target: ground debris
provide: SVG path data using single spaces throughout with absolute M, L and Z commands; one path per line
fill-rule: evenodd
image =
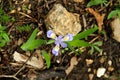
M 22 63 L 25 63 L 26 62 L 26 64 L 30 65 L 36 68 L 39 68 L 39 69 L 42 68 L 44 66 L 44 63 L 42 57 L 39 56 L 39 58 L 33 56 L 30 60 L 28 60 L 29 58 L 28 56 L 26 56 L 15 51 L 13 55 L 14 60 L 18 62 L 22 62 Z M 27 60 L 28 60 L 28 61 Z M 27 62 L 26 61 L 27 61 Z

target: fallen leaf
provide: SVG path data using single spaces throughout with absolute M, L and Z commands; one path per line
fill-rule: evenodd
M 16 50 L 13 55 L 13 59 L 18 62 L 25 63 L 26 62 L 26 64 L 30 65 L 36 68 L 42 68 L 44 66 L 44 63 L 42 57 L 38 56 L 38 58 L 34 56 L 31 57 L 31 59 L 29 59 L 28 62 L 27 59 L 30 57 L 19 53 Z M 27 61 L 27 62 L 26 61 Z
M 96 11 L 95 11 L 91 8 L 86 8 L 86 11 L 90 12 L 93 16 L 94 15 L 95 18 L 97 22 L 99 30 L 100 32 L 102 29 L 103 22 L 105 15 L 106 14 L 100 14 Z
M 66 69 L 66 73 L 67 75 L 71 72 L 74 67 L 74 66 L 78 64 L 78 61 L 76 57 L 72 57 L 70 62 L 70 66 Z

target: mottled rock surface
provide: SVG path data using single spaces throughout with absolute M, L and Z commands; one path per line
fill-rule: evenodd
M 113 37 L 116 41 L 120 42 L 120 19 L 118 18 L 114 19 L 111 23 L 111 27 L 113 31 Z
M 46 17 L 45 22 L 47 29 L 51 29 L 52 30 L 58 35 L 63 35 L 63 36 L 69 33 L 73 34 L 74 35 L 75 35 L 81 31 L 81 25 L 79 19 L 79 15 L 77 14 L 68 12 L 61 4 L 55 4 L 52 9 L 51 9 Z

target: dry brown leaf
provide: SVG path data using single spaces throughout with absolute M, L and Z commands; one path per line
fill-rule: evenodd
M 66 69 L 66 73 L 67 75 L 71 72 L 74 67 L 74 66 L 78 64 L 78 61 L 76 57 L 72 57 L 71 61 L 70 62 L 70 66 Z
M 90 12 L 93 16 L 94 15 L 95 18 L 97 22 L 99 30 L 100 32 L 102 29 L 103 22 L 105 15 L 106 14 L 100 14 L 96 11 L 95 11 L 91 8 L 86 8 L 86 11 Z
M 22 63 L 25 63 L 26 62 L 26 64 L 30 65 L 36 68 L 42 68 L 44 66 L 44 63 L 42 57 L 40 57 L 38 56 L 38 58 L 34 56 L 32 56 L 32 58 L 30 60 L 27 61 L 27 59 L 30 57 L 24 55 L 19 53 L 17 51 L 14 52 L 13 57 L 15 61 L 17 61 L 17 62 L 22 62 Z M 27 61 L 27 62 L 26 61 Z

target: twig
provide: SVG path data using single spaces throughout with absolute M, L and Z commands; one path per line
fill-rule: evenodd
M 85 16 L 83 14 L 82 16 L 84 28 L 87 26 Z
M 34 54 L 31 54 L 30 56 L 22 66 L 14 75 L 15 76 L 17 76 L 18 73 L 22 71 L 25 67 L 25 65 L 28 61 Z
M 93 43 L 95 40 L 99 38 L 99 36 L 96 36 L 96 37 L 92 39 L 89 43 Z
M 0 75 L 0 77 L 5 77 L 8 78 L 6 77 L 17 79 L 15 80 L 20 80 L 16 77 L 19 73 L 20 72 L 25 68 L 25 66 L 26 62 L 34 55 L 32 53 L 30 56 L 26 61 L 18 71 L 13 75 Z
M 23 15 L 29 18 L 35 20 L 33 21 L 38 22 L 35 18 L 33 18 L 27 14 L 23 13 L 24 12 L 19 12 L 19 14 Z
M 14 75 L 0 75 L 0 77 L 12 78 L 13 78 L 17 80 L 20 80 Z

